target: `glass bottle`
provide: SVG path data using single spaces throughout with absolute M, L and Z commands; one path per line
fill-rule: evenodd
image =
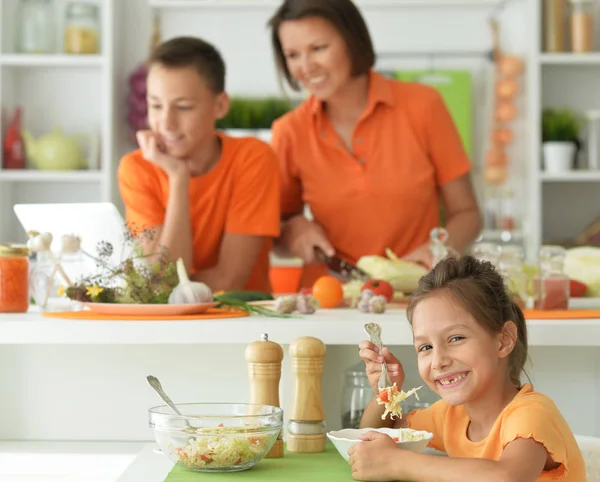
M 534 308 L 541 310 L 564 310 L 568 309 L 570 293 L 570 282 L 568 277 L 564 272 L 564 265 L 566 254 L 566 250 L 562 246 L 544 245 L 539 249 L 539 272 L 534 279 L 535 287 L 535 291 Z
M 571 50 L 576 53 L 584 53 L 591 52 L 594 48 L 594 16 L 595 0 L 571 0 L 571 12 L 570 16 L 571 34 Z
M 54 52 L 55 46 L 55 34 L 53 18 L 54 18 L 54 4 L 53 0 L 20 0 L 18 17 L 19 23 L 17 43 L 18 49 L 21 53 L 34 54 L 46 54 Z
M 498 267 L 499 273 L 505 277 L 508 288 L 513 295 L 519 298 L 520 302 L 520 306 L 525 307 L 528 303 L 528 277 L 524 269 L 523 263 L 524 255 L 524 251 L 522 247 L 517 245 L 505 245 L 502 249 L 502 253 L 499 260 Z
M 364 363 L 362 361 L 348 368 L 345 374 L 345 381 L 342 398 L 342 428 L 359 428 L 360 422 L 364 411 L 374 395 L 373 388 L 370 386 Z
M 20 313 L 27 312 L 29 307 L 29 251 L 26 246 L 14 244 L 0 244 L 0 313 Z
M 97 5 L 78 2 L 72 2 L 67 6 L 66 13 L 64 39 L 64 44 L 65 52 L 71 54 L 97 54 L 100 50 L 100 26 L 99 9 Z
M 434 267 L 449 254 L 449 250 L 445 243 L 448 241 L 449 235 L 446 229 L 442 227 L 433 228 L 430 232 L 430 248 L 432 256 L 432 267 Z

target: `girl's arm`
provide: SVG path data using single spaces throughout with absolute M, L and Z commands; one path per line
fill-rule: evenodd
M 383 434 L 373 432 L 363 439 L 368 442 L 357 444 L 349 449 L 353 478 L 362 481 L 402 480 L 414 482 L 479 482 L 483 480 L 487 482 L 535 482 L 545 468 L 554 468 L 544 446 L 531 439 L 517 439 L 507 445 L 499 461 L 480 459 L 456 458 L 424 454 L 398 449 L 392 439 Z

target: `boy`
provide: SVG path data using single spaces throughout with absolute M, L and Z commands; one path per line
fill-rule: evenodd
M 160 247 L 166 248 L 172 260 L 183 259 L 192 279 L 206 283 L 213 290 L 251 289 L 269 292 L 269 254 L 273 239 L 279 235 L 279 170 L 276 156 L 268 144 L 254 138 L 233 138 L 216 131 L 215 122 L 227 114 L 229 99 L 224 89 L 225 79 L 225 63 L 216 48 L 201 39 L 190 37 L 178 37 L 160 44 L 150 57 L 147 90 L 149 130 L 136 133 L 140 149 L 123 156 L 118 169 L 119 189 L 126 208 L 127 221 L 139 227 L 155 228 L 153 239 L 142 241 L 145 253 L 156 253 Z

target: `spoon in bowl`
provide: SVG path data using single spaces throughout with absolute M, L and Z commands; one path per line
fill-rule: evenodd
M 151 376 L 147 376 L 147 380 L 150 385 L 158 394 L 163 400 L 174 412 L 183 417 L 184 416 L 177 408 L 168 395 L 164 391 L 160 382 L 155 376 L 149 375 Z M 195 429 L 189 423 L 187 419 L 185 420 L 190 430 L 191 429 Z

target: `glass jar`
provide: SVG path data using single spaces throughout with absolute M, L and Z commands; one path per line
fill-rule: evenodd
M 435 227 L 430 232 L 430 249 L 432 256 L 432 267 L 434 267 L 441 261 L 448 256 L 449 250 L 446 244 L 449 238 L 449 234 L 445 228 L 441 227 Z
M 66 12 L 64 45 L 66 53 L 73 54 L 97 54 L 100 50 L 100 27 L 99 8 L 97 5 L 77 2 L 71 2 L 67 7 Z
M 556 246 L 546 245 L 541 247 L 538 255 L 539 261 L 539 272 L 534 279 L 535 291 L 534 308 L 542 310 L 564 310 L 568 309 L 570 293 L 570 281 L 568 277 L 564 272 L 564 265 L 566 254 L 566 250 L 561 246 Z
M 556 53 L 565 51 L 566 41 L 566 36 L 567 0 L 544 0 L 543 4 L 544 22 L 544 51 Z
M 23 313 L 28 311 L 29 305 L 29 251 L 27 247 L 23 245 L 13 244 L 0 244 L 0 312 L 7 313 Z
M 502 248 L 499 244 L 490 242 L 479 242 L 474 244 L 471 251 L 472 256 L 480 260 L 489 262 L 495 266 L 497 266 L 499 262 L 502 251 Z
M 524 251 L 522 247 L 518 245 L 505 245 L 502 249 L 502 253 L 498 265 L 498 270 L 501 275 L 505 277 L 508 288 L 513 295 L 518 297 L 517 303 L 523 308 L 528 304 L 529 295 L 528 292 L 528 276 L 524 269 L 523 258 L 524 260 Z
M 373 390 L 369 383 L 368 377 L 366 372 L 365 363 L 361 361 L 353 366 L 349 367 L 345 374 L 345 384 L 343 389 L 342 402 L 342 428 L 359 428 L 360 422 L 364 411 L 374 395 Z
M 18 17 L 19 23 L 17 43 L 18 49 L 21 53 L 34 54 L 46 54 L 54 52 L 55 46 L 55 34 L 53 18 L 54 18 L 54 4 L 52 0 L 20 0 Z
M 574 53 L 584 53 L 591 52 L 594 48 L 594 16 L 595 0 L 571 0 L 571 12 L 570 16 L 571 34 L 571 48 Z

